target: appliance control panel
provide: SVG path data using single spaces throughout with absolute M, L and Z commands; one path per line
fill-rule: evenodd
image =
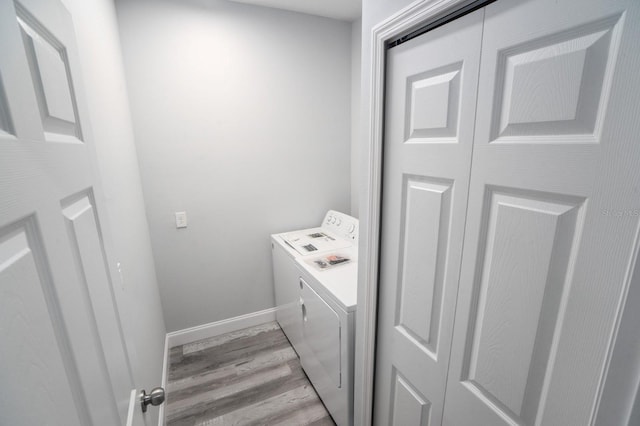
M 322 228 L 326 229 L 331 232 L 341 237 L 351 241 L 356 245 L 358 241 L 359 225 L 358 219 L 340 212 L 332 210 L 328 210 L 322 223 Z

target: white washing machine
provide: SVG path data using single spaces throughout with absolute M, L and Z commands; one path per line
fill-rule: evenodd
M 274 278 L 277 309 L 277 320 L 298 354 L 305 371 L 337 425 L 353 425 L 353 369 L 355 326 L 355 316 L 357 304 L 357 258 L 358 220 L 340 212 L 330 211 L 325 216 L 321 227 L 272 235 L 272 247 Z

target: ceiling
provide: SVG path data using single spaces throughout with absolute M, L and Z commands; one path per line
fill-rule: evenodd
M 231 0 L 236 2 L 287 10 L 325 17 L 347 21 L 352 21 L 361 17 L 361 0 Z

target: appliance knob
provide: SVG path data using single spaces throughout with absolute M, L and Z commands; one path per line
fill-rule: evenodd
M 341 219 L 338 218 L 337 221 L 337 226 L 340 226 L 341 224 Z
M 333 218 L 333 216 L 329 215 L 327 218 L 327 223 L 331 223 L 331 222 Z
M 348 229 L 349 234 L 350 233 L 354 232 L 355 228 L 355 224 L 351 224 Z

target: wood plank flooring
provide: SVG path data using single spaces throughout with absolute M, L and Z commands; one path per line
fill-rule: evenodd
M 167 390 L 166 425 L 171 426 L 256 425 L 333 426 L 334 423 L 302 370 L 297 356 L 279 326 L 274 322 L 175 347 L 170 349 Z

